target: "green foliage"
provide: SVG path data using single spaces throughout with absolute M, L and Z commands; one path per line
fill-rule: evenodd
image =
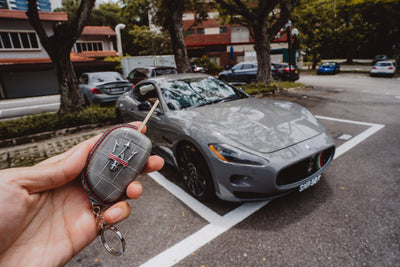
M 286 89 L 300 87 L 305 85 L 302 84 L 297 82 L 281 81 L 276 81 L 278 82 L 274 82 L 269 85 L 268 85 L 261 83 L 253 83 L 242 85 L 241 86 L 243 90 L 247 93 L 251 95 L 270 93 L 274 92 L 279 89 Z
M 394 0 L 303 0 L 301 5 L 296 8 L 292 18 L 293 24 L 299 29 L 300 35 L 299 37 L 302 47 L 306 52 L 309 59 L 317 62 L 323 58 L 346 58 L 350 62 L 353 57 L 366 57 L 370 58 L 376 54 L 382 53 L 391 54 L 393 45 L 400 45 L 400 5 L 400 1 Z
M 133 45 L 136 51 L 135 55 L 163 55 L 172 53 L 172 47 L 171 40 L 167 32 L 159 33 L 152 31 L 150 31 L 148 26 L 142 26 L 134 25 L 133 30 L 129 31 L 129 33 L 133 38 Z
M 99 124 L 103 123 L 105 124 L 116 123 L 115 111 L 115 107 L 109 107 L 89 106 L 91 107 L 84 108 L 82 112 L 78 113 L 68 113 L 64 115 L 60 115 L 56 113 L 46 113 L 24 117 L 18 119 L 10 120 L 0 121 L 0 135 L 2 139 L 12 138 L 34 134 L 44 132 L 90 124 Z

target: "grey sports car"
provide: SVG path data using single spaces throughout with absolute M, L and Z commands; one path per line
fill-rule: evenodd
M 153 141 L 153 153 L 160 155 L 169 163 L 176 166 L 180 171 L 189 192 L 199 200 L 206 201 L 216 195 L 221 199 L 229 201 L 242 201 L 270 199 L 295 191 L 302 191 L 318 182 L 333 159 L 335 148 L 334 142 L 327 131 L 309 111 L 299 105 L 289 102 L 254 98 L 247 95 L 244 91 L 205 74 L 179 74 L 147 79 L 137 84 L 134 89 L 121 96 L 116 103 L 118 118 L 123 121 L 143 120 L 157 98 L 161 101 L 147 125 L 147 136 Z

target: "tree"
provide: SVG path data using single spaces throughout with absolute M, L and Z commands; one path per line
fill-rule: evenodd
M 302 0 L 302 4 L 296 8 L 293 14 L 292 19 L 294 23 L 301 33 L 301 42 L 304 49 L 311 58 L 313 62 L 313 67 L 323 58 L 346 58 L 349 63 L 356 57 L 366 57 L 370 58 L 377 54 L 381 53 L 391 55 L 394 47 L 400 46 L 400 4 L 399 0 Z
M 70 112 L 80 112 L 82 106 L 80 92 L 77 79 L 70 57 L 70 53 L 73 46 L 80 35 L 85 25 L 94 6 L 95 0 L 82 0 L 77 11 L 76 17 L 65 23 L 56 24 L 53 29 L 53 34 L 50 36 L 47 35 L 41 22 L 37 6 L 37 0 L 28 0 L 28 11 L 26 12 L 30 23 L 37 33 L 41 43 L 44 48 L 49 55 L 55 67 L 61 97 L 60 101 L 61 103 L 59 111 L 60 114 L 64 114 Z
M 155 6 L 154 20 L 155 24 L 163 26 L 169 33 L 171 38 L 172 46 L 173 51 L 176 65 L 179 73 L 183 73 L 190 72 L 191 70 L 187 54 L 186 46 L 184 40 L 184 33 L 183 22 L 182 18 L 184 13 L 188 6 L 187 1 L 183 0 L 155 0 L 151 2 L 154 8 Z
M 171 41 L 169 36 L 167 32 L 159 33 L 154 31 L 150 31 L 148 26 L 140 26 L 134 25 L 134 29 L 128 32 L 133 38 L 133 47 L 138 51 L 137 55 L 164 55 L 173 53 Z
M 336 36 L 335 21 L 335 13 L 333 4 L 331 1 L 327 2 L 326 0 L 303 0 L 299 6 L 295 8 L 292 17 L 293 24 L 298 28 L 301 33 L 299 37 L 302 48 L 306 51 L 308 56 L 312 62 L 312 69 L 314 69 L 322 57 L 327 57 L 329 53 L 334 54 L 337 48 L 335 37 Z
M 231 24 L 238 24 L 248 28 L 255 43 L 254 48 L 256 52 L 258 67 L 256 80 L 261 83 L 270 84 L 272 81 L 270 51 L 270 43 L 281 29 L 288 21 L 295 6 L 299 4 L 300 0 L 261 0 L 257 1 L 253 0 L 214 0 L 219 6 L 221 17 Z

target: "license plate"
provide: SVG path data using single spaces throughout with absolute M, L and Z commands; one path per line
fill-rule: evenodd
M 111 91 L 112 93 L 119 92 L 123 91 L 125 89 L 123 88 L 112 88 Z
M 309 180 L 306 182 L 300 185 L 299 190 L 299 192 L 301 192 L 309 188 L 314 185 L 320 181 L 321 175 L 319 175 L 313 178 L 314 179 Z

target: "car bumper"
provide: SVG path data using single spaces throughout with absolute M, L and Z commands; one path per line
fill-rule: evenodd
M 216 193 L 218 197 L 224 200 L 237 202 L 248 201 L 254 201 L 272 199 L 289 193 L 298 190 L 306 185 L 311 185 L 315 182 L 331 163 L 333 159 L 335 149 L 333 141 L 328 134 L 323 133 L 313 138 L 276 152 L 264 156 L 270 162 L 265 166 L 243 165 L 223 162 L 215 158 L 210 157 L 212 162 L 210 162 L 211 170 L 213 174 L 216 187 Z M 311 162 L 314 162 L 316 156 L 317 156 L 323 151 L 330 154 L 329 159 L 322 168 L 309 171 L 300 169 Z M 304 173 L 298 175 L 298 170 Z M 291 174 L 296 172 L 296 176 Z
M 118 99 L 122 94 L 114 95 L 109 95 L 103 94 L 101 95 L 94 95 L 92 99 L 92 103 L 95 104 L 102 104 L 116 102 Z

